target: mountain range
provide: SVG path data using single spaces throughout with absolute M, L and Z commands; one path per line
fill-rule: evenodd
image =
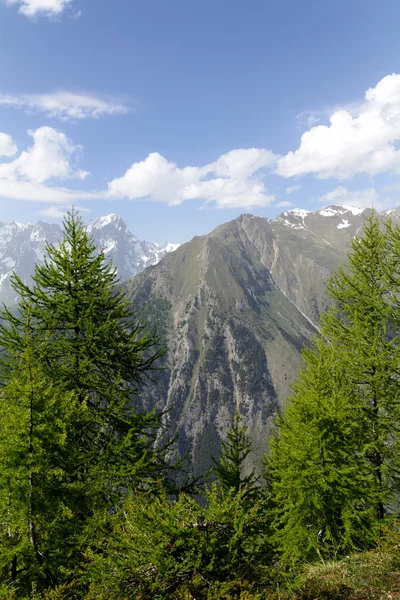
M 181 246 L 167 244 L 163 246 L 139 241 L 116 214 L 98 218 L 87 225 L 88 231 L 114 262 L 133 307 L 156 328 L 167 350 L 158 370 L 142 392 L 139 400 L 144 409 L 155 407 L 164 411 L 164 420 L 170 435 L 177 435 L 175 455 L 187 457 L 190 471 L 196 475 L 209 468 L 220 451 L 220 439 L 226 435 L 235 411 L 239 411 L 247 425 L 253 442 L 253 452 L 249 459 L 252 465 L 260 465 L 259 457 L 267 448 L 268 436 L 276 411 L 280 409 L 302 364 L 301 349 L 308 345 L 317 331 L 320 315 L 329 305 L 325 293 L 325 282 L 332 271 L 345 262 L 352 239 L 361 233 L 364 220 L 371 210 L 339 206 L 330 206 L 314 212 L 299 209 L 287 210 L 274 220 L 245 214 L 218 227 L 208 235 L 194 238 Z M 8 283 L 13 269 L 23 278 L 29 278 L 35 262 L 43 260 L 45 241 L 57 242 L 61 235 L 61 227 L 40 222 L 35 225 L 20 225 L 12 222 L 0 225 L 0 293 L 2 301 L 15 302 Z M 382 212 L 383 219 L 391 212 L 395 218 L 400 217 L 400 209 Z
M 0 303 L 13 304 L 17 300 L 10 284 L 10 276 L 15 271 L 25 283 L 29 283 L 35 264 L 43 262 L 47 242 L 55 244 L 62 238 L 62 230 L 60 225 L 40 221 L 35 224 L 23 224 L 11 221 L 6 223 L 0 222 Z M 98 247 L 103 248 L 107 258 L 112 260 L 117 269 L 119 277 L 124 280 L 135 275 L 148 266 L 156 263 L 167 253 L 178 248 L 177 244 L 166 243 L 162 246 L 151 242 L 141 241 L 129 231 L 123 220 L 115 214 L 111 214 L 90 221 L 87 225 L 87 230 L 93 237 Z
M 325 293 L 325 282 L 332 271 L 345 262 L 352 238 L 362 231 L 364 218 L 371 211 L 348 207 L 331 206 L 315 212 L 298 209 L 288 210 L 273 220 L 246 214 L 220 226 L 206 236 L 196 237 L 124 284 L 133 306 L 139 307 L 151 323 L 156 323 L 167 348 L 163 363 L 165 368 L 143 392 L 142 398 L 145 408 L 156 407 L 165 411 L 165 421 L 170 431 L 178 437 L 177 454 L 188 458 L 191 472 L 198 475 L 212 465 L 212 457 L 217 458 L 220 450 L 220 439 L 226 435 L 235 411 L 239 411 L 248 427 L 253 444 L 252 466 L 260 466 L 259 456 L 267 449 L 268 434 L 276 412 L 290 393 L 290 386 L 302 366 L 301 351 L 317 332 L 320 315 L 327 308 L 328 302 Z M 382 214 L 393 213 L 399 217 L 400 211 L 396 209 Z

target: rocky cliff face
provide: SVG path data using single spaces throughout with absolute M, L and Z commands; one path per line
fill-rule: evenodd
M 123 284 L 133 305 L 157 328 L 167 348 L 163 363 L 165 370 L 155 374 L 156 381 L 148 385 L 141 395 L 141 402 L 145 408 L 157 407 L 164 410 L 170 434 L 177 434 L 177 455 L 188 455 L 191 470 L 197 475 L 211 466 L 211 457 L 219 454 L 221 437 L 225 436 L 235 410 L 239 410 L 248 425 L 253 441 L 253 462 L 267 449 L 268 434 L 274 415 L 290 392 L 290 385 L 301 367 L 301 350 L 317 331 L 320 316 L 327 306 L 324 290 L 327 277 L 340 263 L 344 263 L 352 238 L 361 232 L 366 211 L 332 205 L 315 213 L 297 209 L 284 212 L 274 220 L 246 215 L 220 226 L 207 236 L 197 237 L 177 249 L 170 245 L 162 247 L 137 240 L 119 217 L 113 214 L 96 220 L 87 225 L 96 242 L 114 262 L 123 280 L 140 273 Z M 58 226 L 40 222 L 36 225 L 0 224 L 0 297 L 13 301 L 8 282 L 13 269 L 23 278 L 29 278 L 35 262 L 43 260 L 45 240 L 56 243 L 62 234 Z M 399 218 L 400 209 L 389 211 Z
M 10 276 L 15 271 L 27 284 L 33 271 L 35 264 L 43 261 L 47 242 L 55 244 L 62 238 L 62 231 L 59 225 L 46 223 L 41 221 L 35 224 L 22 224 L 11 221 L 7 223 L 0 223 L 0 303 L 11 304 L 15 303 L 17 299 L 10 285 Z M 155 264 L 168 252 L 176 249 L 177 245 L 167 243 L 163 246 L 148 242 L 138 240 L 128 229 L 122 219 L 114 214 L 92 220 L 87 226 L 88 231 L 93 237 L 99 248 L 103 248 L 107 257 L 112 260 L 118 271 L 119 275 L 123 281 L 142 271 L 145 267 Z
M 164 365 L 166 370 L 157 377 L 157 385 L 150 384 L 143 394 L 143 403 L 148 408 L 155 405 L 166 411 L 165 421 L 178 436 L 178 453 L 182 456 L 187 453 L 194 473 L 200 473 L 211 465 L 211 457 L 219 454 L 220 438 L 225 435 L 235 409 L 239 410 L 249 427 L 256 457 L 266 449 L 269 428 L 275 412 L 290 392 L 290 385 L 301 367 L 301 350 L 317 331 L 320 314 L 328 306 L 323 287 L 328 276 L 345 259 L 351 239 L 361 230 L 364 216 L 360 210 L 333 206 L 314 213 L 300 210 L 287 211 L 274 220 L 245 215 L 219 227 L 207 236 L 195 238 L 124 285 L 133 305 L 142 309 L 144 317 L 150 317 L 150 323 L 156 323 L 167 347 Z

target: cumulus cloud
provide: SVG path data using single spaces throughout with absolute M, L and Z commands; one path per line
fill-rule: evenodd
M 294 204 L 292 202 L 288 201 L 282 201 L 274 205 L 277 207 L 279 207 L 286 208 L 294 206 Z
M 269 150 L 257 148 L 250 148 L 248 149 L 241 149 L 233 150 L 221 156 L 213 163 L 205 167 L 210 172 L 222 177 L 229 177 L 242 179 L 250 177 L 260 170 L 275 166 L 278 156 Z
M 62 219 L 66 215 L 67 211 L 71 209 L 73 205 L 54 205 L 38 211 L 38 214 L 46 218 L 55 219 Z M 74 205 L 74 208 L 80 212 L 84 212 L 87 213 L 92 212 L 88 208 L 80 206 Z
M 69 6 L 70 6 L 73 0 L 5 0 L 8 5 L 18 5 L 18 12 L 26 17 L 33 18 L 40 16 L 54 17 L 60 15 Z
M 80 94 L 64 91 L 60 91 L 49 94 L 26 94 L 12 95 L 0 94 L 0 105 L 22 109 L 29 113 L 42 113 L 49 117 L 64 120 L 80 120 L 88 118 L 98 118 L 106 116 L 115 116 L 127 114 L 131 109 L 127 104 L 112 98 L 102 98 L 88 94 Z
M 56 206 L 82 199 L 112 199 L 117 198 L 140 199 L 176 205 L 191 200 L 200 200 L 217 208 L 238 208 L 263 207 L 271 205 L 275 199 L 266 189 L 263 178 L 275 165 L 277 156 L 268 150 L 255 148 L 234 150 L 219 157 L 215 162 L 202 166 L 188 166 L 181 168 L 157 153 L 150 154 L 145 160 L 133 164 L 123 176 L 110 181 L 106 190 L 95 192 L 86 192 L 62 187 L 56 183 L 61 180 L 84 179 L 89 173 L 75 167 L 82 149 L 70 141 L 64 133 L 50 127 L 42 127 L 34 131 L 27 131 L 33 140 L 33 145 L 11 161 L 0 162 L 0 197 L 47 202 L 56 205 L 45 209 L 45 215 L 55 218 L 61 215 L 61 208 Z
M 391 202 L 388 200 L 382 200 L 375 188 L 369 188 L 361 190 L 348 190 L 346 187 L 340 186 L 328 193 L 323 195 L 318 199 L 326 205 L 337 204 L 343 206 L 350 206 L 358 208 L 374 208 L 379 210 L 385 208 Z
M 5 133 L 0 133 L 0 156 L 7 157 L 12 157 L 17 153 L 18 149 L 11 136 Z
M 278 157 L 268 150 L 255 148 L 234 150 L 221 156 L 214 162 L 202 167 L 187 166 L 181 169 L 158 153 L 152 153 L 143 161 L 134 163 L 122 177 L 112 180 L 108 186 L 108 196 L 113 197 L 126 197 L 132 199 L 147 199 L 177 205 L 187 200 L 198 199 L 214 204 L 218 208 L 258 207 L 270 205 L 274 200 L 274 196 L 268 194 L 262 179 L 264 172 L 272 168 Z
M 0 178 L 9 178 L 20 179 L 40 183 L 42 183 L 52 178 L 63 179 L 77 178 L 82 179 L 88 174 L 80 170 L 76 171 L 72 168 L 71 159 L 74 154 L 80 151 L 80 147 L 72 145 L 67 138 L 65 134 L 49 127 L 42 127 L 34 131 L 30 130 L 27 132 L 33 139 L 33 144 L 27 151 L 23 151 L 14 161 L 7 163 L 0 164 Z
M 356 174 L 374 175 L 390 171 L 400 172 L 400 151 L 395 147 L 400 138 L 400 75 L 394 74 L 385 77 L 373 88 L 368 89 L 363 102 L 334 111 L 329 118 L 329 125 L 319 125 L 311 128 L 302 135 L 299 148 L 278 159 L 276 173 L 284 177 L 290 177 L 314 173 L 320 179 L 332 177 L 345 180 Z
M 0 197 L 49 202 L 65 202 L 71 199 L 93 197 L 90 193 L 80 192 L 50 185 L 55 180 L 82 179 L 87 176 L 88 172 L 75 169 L 74 163 L 81 150 L 79 146 L 73 145 L 63 133 L 49 127 L 42 127 L 34 131 L 27 131 L 33 140 L 32 146 L 18 155 L 13 161 L 0 163 Z
M 298 191 L 302 189 L 302 186 L 300 185 L 292 185 L 294 186 L 290 186 L 286 188 L 285 189 L 285 190 L 287 194 L 291 194 Z

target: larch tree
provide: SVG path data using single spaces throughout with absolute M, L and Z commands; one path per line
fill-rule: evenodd
M 321 337 L 305 355 L 306 366 L 294 387 L 294 393 L 278 423 L 276 438 L 272 443 L 272 457 L 268 460 L 273 494 L 277 508 L 277 542 L 287 561 L 312 560 L 321 555 L 328 557 L 336 556 L 353 549 L 363 549 L 371 543 L 371 537 L 390 510 L 397 493 L 400 470 L 399 452 L 400 390 L 398 367 L 400 343 L 400 322 L 397 301 L 399 289 L 393 278 L 394 252 L 394 234 L 398 235 L 398 228 L 390 223 L 385 228 L 373 212 L 365 223 L 363 235 L 353 241 L 347 265 L 337 271 L 328 283 L 328 292 L 333 304 L 321 321 Z
M 292 566 L 300 562 L 331 558 L 369 545 L 375 533 L 374 495 L 368 486 L 369 473 L 362 453 L 356 451 L 365 438 L 362 424 L 360 407 L 350 387 L 346 386 L 346 373 L 341 360 L 323 339 L 319 339 L 304 355 L 307 364 L 294 387 L 294 396 L 288 399 L 283 415 L 278 418 L 276 435 L 270 442 L 272 455 L 266 460 L 270 489 L 274 506 L 275 542 L 283 563 Z
M 44 264 L 36 266 L 31 287 L 14 274 L 12 283 L 19 300 L 16 310 L 2 309 L 0 332 L 1 362 L 0 370 L 1 398 L 10 402 L 3 401 L 0 413 L 0 454 L 6 455 L 12 442 L 15 451 L 11 454 L 16 475 L 24 472 L 29 454 L 29 422 L 25 396 L 35 399 L 30 409 L 36 429 L 42 421 L 48 424 L 48 442 L 59 440 L 64 446 L 34 451 L 36 473 L 42 472 L 49 461 L 57 459 L 55 468 L 62 478 L 56 503 L 48 493 L 49 505 L 37 502 L 38 539 L 50 541 L 45 554 L 37 545 L 38 551 L 48 561 L 57 543 L 63 550 L 65 561 L 44 576 L 56 583 L 68 578 L 68 565 L 81 560 L 81 551 L 95 528 L 96 516 L 116 509 L 131 490 L 148 489 L 164 481 L 166 469 L 163 452 L 154 450 L 155 432 L 160 426 L 158 414 L 141 412 L 137 407 L 137 393 L 162 353 L 158 340 L 138 321 L 136 313 L 131 309 L 122 289 L 116 288 L 118 281 L 115 269 L 96 248 L 79 217 L 73 211 L 64 219 L 64 238 L 60 246 L 48 245 Z M 29 511 L 29 496 L 21 492 L 3 475 L 1 479 L 0 497 L 14 507 L 9 518 L 19 514 L 26 524 Z M 51 547 L 51 523 L 59 523 L 63 512 L 71 517 L 75 526 L 69 532 L 61 528 Z M 28 379 L 27 358 L 27 322 L 29 326 L 30 365 L 35 377 Z M 28 389 L 20 401 L 16 399 L 21 389 Z M 35 475 L 36 482 L 47 481 L 40 475 Z M 21 475 L 21 486 L 26 484 L 26 475 Z M 3 536 L 7 537 L 8 526 L 3 525 Z M 46 413 L 54 410 L 54 420 Z
M 70 559 L 68 543 L 64 543 L 74 533 L 80 505 L 85 494 L 85 483 L 71 476 L 76 468 L 79 457 L 79 450 L 73 442 L 71 433 L 88 423 L 87 404 L 79 402 L 74 392 L 66 392 L 56 386 L 41 370 L 41 347 L 32 343 L 29 311 L 23 343 L 17 354 L 13 355 L 6 384 L 0 390 L 0 579 L 24 595 L 54 583 L 69 563 Z
M 257 486 L 258 479 L 253 469 L 246 473 L 246 460 L 251 451 L 251 444 L 246 432 L 246 427 L 243 423 L 240 415 L 237 411 L 233 418 L 232 424 L 227 434 L 227 438 L 221 442 L 221 455 L 219 460 L 214 460 L 214 468 L 221 487 L 225 492 L 233 491 L 235 494 L 244 489 L 247 494 L 251 494 Z

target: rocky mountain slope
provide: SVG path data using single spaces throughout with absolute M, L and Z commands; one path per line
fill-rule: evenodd
M 164 361 L 165 371 L 157 376 L 157 384 L 150 384 L 142 396 L 145 407 L 157 406 L 166 411 L 165 420 L 178 435 L 178 453 L 182 456 L 187 453 L 194 473 L 199 473 L 210 466 L 212 456 L 218 456 L 221 436 L 225 435 L 234 411 L 238 409 L 249 426 L 256 456 L 266 449 L 268 431 L 275 412 L 289 394 L 290 385 L 301 367 L 301 350 L 316 332 L 320 315 L 327 305 L 324 289 L 326 278 L 339 264 L 344 262 L 351 239 L 361 231 L 366 211 L 332 205 L 315 213 L 298 209 L 286 211 L 274 220 L 246 215 L 220 226 L 207 236 L 197 237 L 124 285 L 134 306 L 142 308 L 144 316 L 157 325 L 168 349 Z
M 132 304 L 157 328 L 167 348 L 163 363 L 165 370 L 157 372 L 140 397 L 145 408 L 157 407 L 164 410 L 170 434 L 177 433 L 177 455 L 187 455 L 192 473 L 201 473 L 211 465 L 211 456 L 218 457 L 221 436 L 225 436 L 235 409 L 239 410 L 249 427 L 254 447 L 253 462 L 267 447 L 268 433 L 275 413 L 290 392 L 290 386 L 301 366 L 301 348 L 308 344 L 317 330 L 320 316 L 327 306 L 324 288 L 327 277 L 339 264 L 344 262 L 352 238 L 361 232 L 366 211 L 347 207 L 331 206 L 315 212 L 300 209 L 288 210 L 274 220 L 245 215 L 222 225 L 206 236 L 197 237 L 178 248 L 168 244 L 163 247 L 140 241 L 128 231 L 123 221 L 115 215 L 100 218 L 88 224 L 88 230 L 116 265 Z M 35 225 L 20 225 L 12 222 L 0 225 L 0 299 L 9 303 L 14 301 L 9 285 L 9 277 L 14 268 L 23 279 L 29 279 L 35 262 L 43 260 L 45 240 L 56 243 L 62 233 L 58 226 L 40 222 Z M 382 214 L 390 212 L 399 218 L 400 208 Z
M 0 222 L 0 303 L 13 304 L 16 300 L 15 295 L 10 285 L 10 277 L 14 270 L 24 281 L 28 282 L 37 262 L 42 262 L 44 257 L 46 242 L 56 243 L 62 238 L 62 231 L 59 225 L 47 223 L 40 221 L 35 224 L 22 224 L 11 221 L 7 223 Z M 95 219 L 87 224 L 87 230 L 93 236 L 98 247 L 104 248 L 107 257 L 111 259 L 117 268 L 119 275 L 123 281 L 135 275 L 148 266 L 155 264 L 167 253 L 176 249 L 179 245 L 167 243 L 163 246 L 148 242 L 139 240 L 130 232 L 122 219 L 114 214 Z

